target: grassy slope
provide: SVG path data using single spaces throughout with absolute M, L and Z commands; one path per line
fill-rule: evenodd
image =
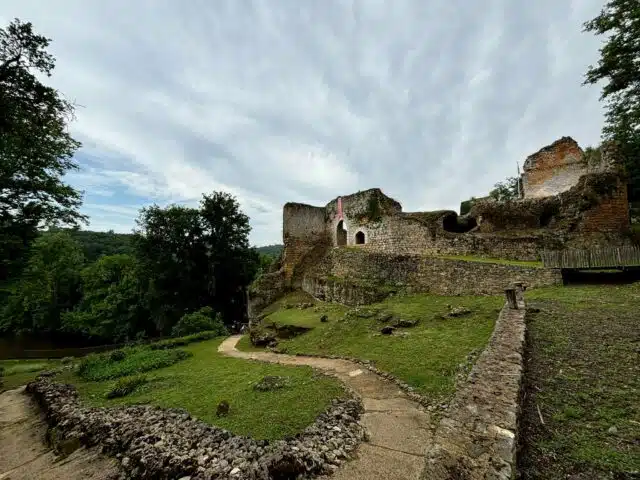
M 472 262 L 489 263 L 505 265 L 523 266 L 524 267 L 540 268 L 544 267 L 541 261 L 524 261 L 488 258 L 473 256 L 449 255 L 445 255 L 443 256 L 438 256 L 438 258 L 448 259 L 453 260 L 458 260 Z
M 272 365 L 225 357 L 216 352 L 221 339 L 216 339 L 181 347 L 192 352 L 193 356 L 174 365 L 145 373 L 150 381 L 128 396 L 111 400 L 106 400 L 105 395 L 115 384 L 115 380 L 99 382 L 86 382 L 69 373 L 62 376 L 61 380 L 75 384 L 79 391 L 82 399 L 95 406 L 147 403 L 170 408 L 183 408 L 202 420 L 230 430 L 235 433 L 260 438 L 273 439 L 295 434 L 313 422 L 316 416 L 327 408 L 331 399 L 344 396 L 342 388 L 336 380 L 315 374 L 310 368 Z M 280 375 L 291 377 L 291 386 L 280 390 L 269 392 L 257 392 L 251 387 L 266 375 Z M 228 401 L 231 407 L 229 417 L 216 418 L 216 405 L 223 400 Z
M 541 312 L 533 315 L 529 323 L 529 343 L 527 381 L 527 394 L 524 406 L 523 430 L 524 448 L 521 458 L 522 479 L 563 479 L 574 474 L 581 474 L 580 478 L 610 478 L 609 473 L 640 471 L 640 284 L 629 286 L 587 286 L 543 289 L 527 292 L 531 304 L 540 308 Z M 541 425 L 538 407 L 544 421 Z
M 0 392 L 6 390 L 14 389 L 31 381 L 41 372 L 56 367 L 58 360 L 37 360 L 0 360 L 0 367 L 4 368 L 4 375 L 0 380 Z
M 374 318 L 345 318 L 344 314 L 350 309 L 341 305 L 318 302 L 298 292 L 281 300 L 270 308 L 271 313 L 265 321 L 314 327 L 312 331 L 290 340 L 282 340 L 278 346 L 291 353 L 307 353 L 350 356 L 356 358 L 375 361 L 377 367 L 396 375 L 423 393 L 435 398 L 446 397 L 453 392 L 455 374 L 459 364 L 464 362 L 468 354 L 474 350 L 484 348 L 492 330 L 503 301 L 501 297 L 444 297 L 428 295 L 396 296 L 366 308 L 390 312 L 400 318 L 421 320 L 417 327 L 399 330 L 407 332 L 407 337 L 378 335 L 382 324 Z M 447 304 L 454 306 L 467 306 L 474 314 L 465 317 L 441 319 L 436 316 L 447 313 Z M 294 304 L 302 301 L 315 303 L 315 307 L 302 310 L 295 308 L 287 309 L 281 308 L 284 303 Z M 248 348 L 248 341 L 245 337 L 240 343 L 239 348 Z M 320 318 L 325 313 L 330 321 L 322 324 Z

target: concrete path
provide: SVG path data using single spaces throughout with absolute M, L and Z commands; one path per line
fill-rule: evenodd
M 343 360 L 295 356 L 265 352 L 239 352 L 235 347 L 241 336 L 236 335 L 225 340 L 219 347 L 218 351 L 232 357 L 291 365 L 307 365 L 336 376 L 360 395 L 364 404 L 365 412 L 361 420 L 370 433 L 370 442 L 364 443 L 357 450 L 356 458 L 344 464 L 331 478 L 337 480 L 418 480 L 425 463 L 425 454 L 432 440 L 429 415 L 418 407 L 418 404 L 412 401 L 395 385 L 357 364 Z
M 117 462 L 92 451 L 82 448 L 61 460 L 44 444 L 46 425 L 39 409 L 25 393 L 23 388 L 6 391 L 0 395 L 0 480 L 50 480 L 59 479 L 78 480 L 82 479 L 105 480 L 117 477 Z

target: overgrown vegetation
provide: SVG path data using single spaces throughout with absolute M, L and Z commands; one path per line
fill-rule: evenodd
M 640 326 L 637 313 L 640 309 L 640 283 L 623 286 L 582 286 L 548 288 L 526 292 L 530 305 L 539 309 L 528 321 L 528 345 L 523 427 L 520 437 L 523 441 L 520 470 L 523 479 L 555 478 L 635 478 L 632 472 L 640 472 L 640 446 L 637 441 L 640 430 L 640 361 Z
M 93 406 L 106 406 L 140 404 L 151 404 L 166 408 L 183 408 L 193 416 L 241 435 L 250 435 L 258 439 L 277 439 L 298 433 L 314 421 L 317 416 L 329 406 L 331 399 L 346 396 L 343 388 L 337 380 L 316 373 L 309 367 L 295 367 L 261 363 L 227 357 L 216 352 L 221 340 L 215 339 L 191 344 L 185 347 L 189 357 L 173 365 L 149 370 L 144 375 L 145 383 L 138 383 L 139 374 L 112 380 L 90 381 L 70 371 L 60 375 L 57 380 L 74 384 L 78 389 L 81 400 Z M 287 378 L 287 387 L 268 391 L 255 390 L 254 386 L 268 376 Z M 223 400 L 228 401 L 230 406 L 229 414 L 220 418 L 216 414 L 216 406 Z M 94 371 L 102 374 L 115 368 L 117 363 L 108 364 L 101 361 Z M 121 391 L 129 390 L 127 395 L 108 398 L 110 392 Z M 169 352 L 173 350 L 154 350 L 150 348 L 144 355 Z M 133 357 L 128 352 L 124 361 Z
M 266 311 L 268 315 L 262 322 L 311 327 L 312 331 L 288 340 L 279 340 L 278 348 L 288 353 L 300 353 L 347 356 L 374 361 L 377 367 L 394 374 L 434 400 L 448 397 L 454 390 L 457 369 L 473 351 L 484 348 L 503 302 L 502 297 L 443 297 L 424 294 L 418 295 L 399 295 L 360 309 L 351 309 L 342 305 L 319 302 L 301 293 L 297 292 L 278 301 Z M 397 328 L 398 335 L 383 335 L 379 332 L 386 324 L 381 318 L 417 321 L 417 326 L 410 328 Z M 454 308 L 460 306 L 467 307 L 473 312 L 469 315 L 455 318 L 448 317 L 449 307 Z M 300 303 L 313 303 L 309 308 L 285 308 Z M 239 349 L 247 345 L 247 340 L 242 339 Z M 320 319 L 326 315 L 325 323 Z
M 114 386 L 107 392 L 106 397 L 107 399 L 111 399 L 124 397 L 132 393 L 139 387 L 144 384 L 148 381 L 146 376 L 141 375 L 118 379 Z
M 178 337 L 196 334 L 203 332 L 210 332 L 217 336 L 224 336 L 229 334 L 224 325 L 221 315 L 214 312 L 212 308 L 207 306 L 200 309 L 196 312 L 185 314 L 172 329 L 172 335 Z
M 78 370 L 78 375 L 85 380 L 98 381 L 113 379 L 146 372 L 172 365 L 189 357 L 190 353 L 180 349 L 152 349 L 146 346 L 128 347 L 123 349 L 101 354 L 93 354 L 83 358 L 80 362 Z
M 534 268 L 542 268 L 543 266 L 542 261 L 523 261 L 502 259 L 488 258 L 476 256 L 454 255 L 443 255 L 437 257 L 439 258 L 472 262 L 489 263 L 505 265 L 510 265 Z
M 597 64 L 590 66 L 586 73 L 585 84 L 597 84 L 603 82 L 601 100 L 605 101 L 605 124 L 602 137 L 606 141 L 614 141 L 623 157 L 629 177 L 629 200 L 640 200 L 640 80 L 637 74 L 640 63 L 640 8 L 637 2 L 630 0 L 609 0 L 596 17 L 585 23 L 585 31 L 603 36 L 604 44 L 600 50 L 600 57 Z

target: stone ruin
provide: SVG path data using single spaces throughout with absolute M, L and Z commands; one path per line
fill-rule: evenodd
M 460 277 L 471 272 L 458 262 L 454 265 L 433 260 L 453 256 L 474 256 L 523 261 L 538 261 L 541 251 L 569 248 L 586 248 L 628 244 L 630 223 L 625 176 L 613 145 L 604 145 L 597 151 L 587 154 L 571 137 L 564 137 L 528 157 L 524 163 L 520 183 L 520 199 L 499 202 L 486 197 L 473 202 L 469 212 L 465 216 L 450 210 L 426 212 L 403 212 L 400 203 L 375 188 L 336 198 L 324 206 L 314 206 L 298 203 L 286 203 L 283 210 L 283 253 L 271 272 L 258 279 L 250 289 L 249 316 L 255 317 L 261 308 L 289 289 L 302 289 L 320 298 L 358 304 L 376 301 L 377 295 L 354 294 L 357 289 L 349 279 L 358 277 L 361 292 L 392 279 L 398 284 L 419 286 L 417 290 L 456 294 L 460 291 L 441 285 L 444 277 Z M 467 293 L 492 293 L 506 274 L 509 278 L 524 273 L 501 270 L 495 266 L 493 271 L 483 271 L 479 281 L 480 289 L 474 287 Z M 556 283 L 558 277 L 540 272 L 532 274 L 543 284 Z M 335 293 L 338 281 L 344 294 L 328 295 L 327 288 Z M 491 275 L 498 277 L 491 283 Z

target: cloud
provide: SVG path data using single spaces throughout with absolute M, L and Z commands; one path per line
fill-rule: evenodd
M 140 207 L 155 202 L 197 204 L 202 194 L 221 189 L 236 195 L 253 226 L 252 243 L 263 244 L 281 241 L 281 207 L 287 200 L 323 205 L 336 196 L 376 186 L 401 202 L 406 210 L 458 208 L 461 199 L 485 194 L 495 182 L 516 173 L 516 162 L 563 135 L 571 135 L 584 145 L 597 143 L 603 119 L 598 88 L 580 86 L 587 66 L 597 60 L 599 40 L 581 31 L 583 22 L 598 14 L 602 0 L 483 1 L 453 0 L 342 1 L 234 0 L 175 2 L 167 0 L 93 2 L 66 0 L 45 5 L 39 0 L 0 0 L 0 22 L 5 25 L 14 17 L 33 22 L 36 30 L 53 39 L 51 49 L 58 61 L 51 83 L 80 105 L 72 131 L 84 144 L 77 157 L 83 168 L 68 179 L 87 193 L 84 211 L 92 217 L 91 228 L 130 230 Z

